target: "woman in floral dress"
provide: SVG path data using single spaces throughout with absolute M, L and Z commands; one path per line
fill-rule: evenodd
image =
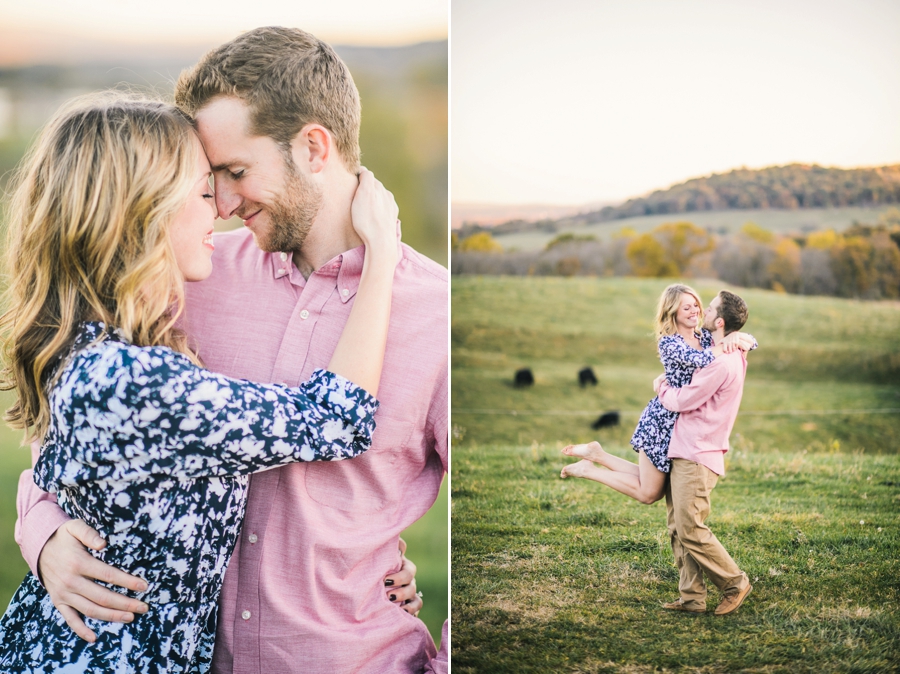
M 598 442 L 566 446 L 561 453 L 582 459 L 577 463 L 564 466 L 560 477 L 582 477 L 602 483 L 645 504 L 653 504 L 663 497 L 666 477 L 670 470 L 668 447 L 678 413 L 667 410 L 655 396 L 643 411 L 631 441 L 632 447 L 639 455 L 637 464 L 614 456 L 604 451 Z M 758 346 L 753 337 L 745 333 L 736 332 L 727 336 L 720 345 L 713 345 L 711 333 L 703 327 L 703 312 L 698 293 L 687 285 L 673 284 L 666 288 L 659 299 L 656 318 L 656 332 L 659 356 L 665 371 L 665 376 L 671 386 L 680 388 L 690 382 L 695 370 L 709 365 L 718 356 L 738 348 L 748 350 Z
M 148 604 L 150 610 L 127 624 L 85 619 L 98 638 L 85 642 L 72 632 L 37 578 L 27 575 L 0 622 L 0 672 L 204 672 L 209 669 L 215 633 L 218 594 L 244 515 L 249 474 L 289 462 L 352 459 L 370 446 L 389 315 L 393 272 L 397 262 L 396 203 L 365 170 L 350 215 L 366 252 L 359 294 L 327 371 L 319 370 L 298 388 L 235 380 L 204 370 L 175 324 L 183 307 L 183 282 L 201 280 L 210 274 L 215 207 L 208 162 L 188 119 L 166 104 L 107 96 L 81 100 L 61 111 L 45 130 L 20 172 L 10 210 L 10 308 L 0 321 L 5 339 L 5 383 L 19 395 L 6 420 L 43 442 L 34 473 L 37 486 L 54 493 L 68 516 L 86 521 L 109 542 L 97 557 L 145 580 L 148 588 L 128 594 Z

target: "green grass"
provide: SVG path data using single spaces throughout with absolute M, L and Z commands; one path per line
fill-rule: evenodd
M 0 424 L 0 530 L 2 534 L 0 538 L 0 607 L 4 610 L 16 589 L 28 571 L 27 566 L 21 556 L 20 550 L 14 539 L 13 532 L 16 519 L 16 496 L 19 477 L 22 471 L 30 467 L 31 461 L 29 449 L 20 446 L 21 434 L 10 430 L 5 424 Z M 8 394 L 1 394 L 0 401 L 5 411 L 10 400 Z
M 751 308 L 747 328 L 762 344 L 750 357 L 747 385 L 724 476 L 714 492 L 710 526 L 752 579 L 754 592 L 737 614 L 725 618 L 664 613 L 659 605 L 677 597 L 677 575 L 665 530 L 665 505 L 644 506 L 593 482 L 558 479 L 559 469 L 569 461 L 558 452 L 568 442 L 599 439 L 608 451 L 635 460 L 628 442 L 640 411 L 653 394 L 649 382 L 661 370 L 651 332 L 656 298 L 667 282 L 626 279 L 453 278 L 452 379 L 454 441 L 452 483 L 454 672 L 734 672 L 882 672 L 900 669 L 900 452 L 900 307 L 895 303 L 868 303 L 740 290 Z M 601 411 L 621 409 L 623 425 L 595 433 L 588 426 Z M 510 385 L 515 368 L 532 367 L 537 381 L 532 389 L 516 390 Z M 601 384 L 581 390 L 574 375 L 584 365 L 593 365 Z M 721 283 L 693 282 L 707 302 Z
M 448 505 L 447 484 L 445 480 L 437 500 L 425 516 L 402 534 L 408 545 L 408 557 L 416 563 L 418 568 L 416 580 L 417 586 L 424 594 L 425 604 L 419 616 L 426 624 L 435 641 L 439 646 L 443 624 L 448 616 Z M 5 424 L 0 424 L 0 608 L 5 608 L 28 570 L 13 535 L 16 512 L 16 492 L 20 473 L 30 467 L 30 451 L 19 446 L 21 435 L 8 429 Z M 0 394 L 0 406 L 5 410 L 12 400 L 8 394 Z

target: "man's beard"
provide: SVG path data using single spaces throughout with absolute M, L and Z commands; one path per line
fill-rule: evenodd
M 268 231 L 265 235 L 256 237 L 258 247 L 265 252 L 295 252 L 300 250 L 323 203 L 322 189 L 313 181 L 298 171 L 293 163 L 286 160 L 286 174 L 284 191 L 271 205 L 264 207 L 269 219 Z

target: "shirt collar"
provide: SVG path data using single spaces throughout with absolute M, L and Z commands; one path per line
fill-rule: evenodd
M 362 270 L 365 250 L 364 246 L 358 246 L 335 257 L 315 273 L 328 275 L 333 274 L 336 278 L 336 285 L 341 301 L 345 303 L 355 296 L 359 286 Z
M 337 255 L 313 273 L 322 277 L 334 277 L 341 301 L 345 303 L 355 296 L 359 286 L 363 266 L 365 247 L 361 245 Z M 280 279 L 298 272 L 293 264 L 291 254 L 284 252 L 277 253 L 267 253 L 274 279 Z M 398 251 L 401 261 L 404 255 L 402 246 L 398 236 Z
M 269 263 L 273 274 L 273 278 L 278 279 L 291 274 L 293 266 L 290 254 L 283 252 L 277 253 L 266 253 L 269 259 Z

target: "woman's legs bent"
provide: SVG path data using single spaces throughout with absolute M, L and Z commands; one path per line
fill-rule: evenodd
M 667 476 L 656 468 L 641 450 L 637 465 L 602 452 L 608 457 L 616 459 L 615 466 L 620 462 L 634 468 L 628 470 L 604 469 L 597 466 L 589 459 L 584 459 L 575 464 L 570 464 L 562 469 L 561 477 L 580 477 L 604 484 L 644 504 L 653 504 L 662 497 Z M 581 455 L 576 453 L 570 455 L 577 456 Z M 591 454 L 597 456 L 596 451 Z

